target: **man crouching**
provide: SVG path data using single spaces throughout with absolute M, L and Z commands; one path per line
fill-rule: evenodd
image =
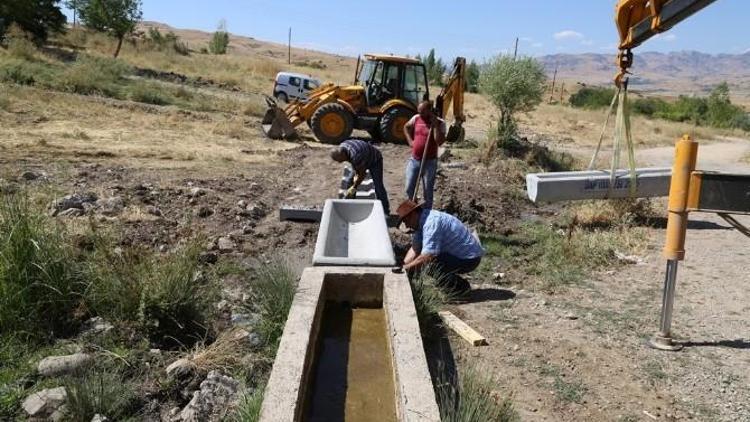
M 401 222 L 414 231 L 411 247 L 408 251 L 404 260 L 404 270 L 415 271 L 430 263 L 439 273 L 439 280 L 440 286 L 457 295 L 465 295 L 471 290 L 468 282 L 455 274 L 466 274 L 476 269 L 480 263 L 484 252 L 479 241 L 461 221 L 450 214 L 430 209 L 424 209 L 421 205 L 407 199 L 398 207 L 397 212 Z

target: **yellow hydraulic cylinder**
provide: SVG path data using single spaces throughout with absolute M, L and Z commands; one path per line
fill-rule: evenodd
M 685 253 L 684 247 L 688 220 L 688 198 L 691 174 L 695 170 L 697 157 L 698 143 L 692 140 L 689 135 L 685 135 L 676 143 L 675 158 L 672 171 L 668 203 L 668 219 L 666 233 L 666 240 L 663 255 L 667 260 L 683 260 Z

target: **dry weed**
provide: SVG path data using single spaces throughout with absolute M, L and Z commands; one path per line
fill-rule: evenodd
M 243 356 L 250 352 L 250 343 L 248 338 L 249 334 L 246 330 L 239 328 L 233 328 L 221 334 L 218 339 L 207 347 L 200 346 L 195 349 L 192 355 L 191 361 L 201 372 L 208 372 L 212 370 L 221 370 L 226 373 L 230 373 L 241 364 Z

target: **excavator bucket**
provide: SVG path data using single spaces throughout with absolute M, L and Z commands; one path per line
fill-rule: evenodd
M 284 109 L 280 108 L 273 98 L 267 96 L 265 98 L 268 108 L 262 120 L 262 126 L 264 134 L 271 139 L 291 139 L 297 137 L 297 133 L 293 125 L 289 119 Z
M 465 136 L 465 131 L 463 127 L 459 123 L 455 123 L 449 127 L 446 139 L 449 143 L 463 143 Z

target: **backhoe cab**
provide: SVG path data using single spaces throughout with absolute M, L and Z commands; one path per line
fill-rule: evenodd
M 338 86 L 328 83 L 311 92 L 307 101 L 290 103 L 283 111 L 272 99 L 267 98 L 269 108 L 263 120 L 263 128 L 267 136 L 276 139 L 296 137 L 295 127 L 304 122 L 308 124 L 317 139 L 325 143 L 338 143 L 350 137 L 353 129 L 367 130 L 373 138 L 389 142 L 405 142 L 403 127 L 416 112 L 418 103 L 429 98 L 429 89 L 424 65 L 417 60 L 405 57 L 368 54 L 358 61 L 354 84 L 350 86 Z M 463 101 L 463 80 L 465 60 L 459 57 L 448 84 L 439 97 L 437 113 L 442 116 L 453 98 L 454 111 L 459 129 L 463 119 L 462 109 Z M 451 91 L 460 89 L 460 95 Z M 443 100 L 447 96 L 447 105 Z M 446 89 L 452 90 L 446 94 Z

